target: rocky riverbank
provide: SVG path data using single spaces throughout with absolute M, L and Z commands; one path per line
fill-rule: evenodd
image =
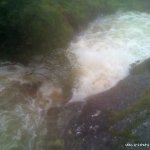
M 150 142 L 150 138 L 149 134 L 150 128 L 150 120 L 149 116 L 150 112 L 149 108 L 150 104 L 150 59 L 140 64 L 135 64 L 130 71 L 130 75 L 123 80 L 119 82 L 116 86 L 105 92 L 87 98 L 87 103 L 80 102 L 76 103 L 67 104 L 64 108 L 58 109 L 49 110 L 48 115 L 50 117 L 48 125 L 51 130 L 49 130 L 49 138 L 52 138 L 52 132 L 57 131 L 57 134 L 55 134 L 56 140 L 52 142 L 50 142 L 49 147 L 57 149 L 74 150 L 109 150 L 138 149 L 149 149 L 146 147 L 125 147 L 125 143 L 146 143 Z M 55 130 L 51 129 L 55 126 Z

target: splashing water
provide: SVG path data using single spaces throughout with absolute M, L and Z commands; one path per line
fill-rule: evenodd
M 71 43 L 69 50 L 71 51 L 71 55 L 75 56 L 75 60 L 73 63 L 77 77 L 76 85 L 74 87 L 73 97 L 70 101 L 82 100 L 86 97 L 92 94 L 96 94 L 97 93 L 102 92 L 114 86 L 118 81 L 122 79 L 128 75 L 131 64 L 142 61 L 150 57 L 150 15 L 145 13 L 134 12 L 129 12 L 127 13 L 119 13 L 106 17 L 97 19 L 94 23 L 90 24 L 87 30 L 77 37 L 77 39 Z
M 0 63 L 0 121 L 0 150 L 45 150 L 44 139 L 47 133 L 47 123 L 45 119 L 47 110 L 51 107 L 53 100 L 57 100 L 62 99 L 57 95 L 61 95 L 62 90 L 58 87 L 54 86 L 50 79 L 48 79 L 44 76 L 49 75 L 43 68 L 39 67 L 39 65 L 33 68 L 32 66 L 26 67 L 19 64 L 4 63 Z
M 42 109 L 39 104 L 37 100 L 37 96 L 33 93 L 35 92 L 29 93 L 30 89 L 26 91 L 26 87 L 27 85 L 29 89 L 29 83 L 34 82 L 30 80 L 25 80 L 24 76 L 28 70 L 28 69 L 20 65 L 9 65 L 0 68 L 0 149 L 3 150 L 14 150 L 18 149 L 27 150 L 42 150 L 41 143 L 42 145 L 42 141 L 40 138 L 44 136 L 46 132 L 46 130 L 45 125 L 42 124 L 46 121 L 44 121 L 44 113 L 42 113 Z
M 72 90 L 72 98 L 69 102 L 81 100 L 90 95 L 102 92 L 114 86 L 119 81 L 128 75 L 132 63 L 141 62 L 150 57 L 150 15 L 145 13 L 134 12 L 129 12 L 127 13 L 121 13 L 97 19 L 96 21 L 89 25 L 88 29 L 78 36 L 77 36 L 75 41 L 72 41 L 67 51 L 67 55 L 73 68 L 68 71 L 73 72 L 73 79 L 68 72 L 67 60 L 63 66 L 61 65 L 65 58 L 60 58 L 60 62 L 59 64 L 55 57 L 53 62 L 49 61 L 40 65 L 35 63 L 28 67 L 25 67 L 19 64 L 0 63 L 0 150 L 45 150 L 44 146 L 44 138 L 47 134 L 46 117 L 46 112 L 57 100 L 57 104 L 64 100 L 63 93 L 66 90 Z M 69 87 L 65 89 L 61 86 L 59 87 L 57 83 L 58 78 L 63 78 L 65 81 L 60 83 L 68 85 L 69 80 L 76 80 L 71 82 L 73 89 Z M 51 68 L 47 70 L 46 68 L 50 67 L 47 63 L 51 64 Z M 57 56 L 62 57 L 61 53 Z

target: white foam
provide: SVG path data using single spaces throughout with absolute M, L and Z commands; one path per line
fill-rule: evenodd
M 76 38 L 76 40 L 71 43 L 69 48 L 71 56 L 74 55 L 75 61 L 72 60 L 72 57 L 70 57 L 71 62 L 72 62 L 76 69 L 75 70 L 78 78 L 74 86 L 73 97 L 70 101 L 78 100 L 82 100 L 86 97 L 90 95 L 105 91 L 112 87 L 119 81 L 128 75 L 130 66 L 133 63 L 137 61 L 142 61 L 150 57 L 150 15 L 145 13 L 134 12 L 129 12 L 127 13 L 118 13 L 114 15 L 103 18 L 98 19 L 88 27 L 88 29 Z

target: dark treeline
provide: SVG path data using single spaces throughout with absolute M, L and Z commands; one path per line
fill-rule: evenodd
M 51 51 L 57 48 L 64 48 L 72 37 L 74 33 L 79 31 L 83 25 L 84 25 L 90 20 L 99 14 L 111 13 L 119 8 L 124 9 L 134 9 L 142 11 L 148 9 L 149 0 L 114 0 L 0 0 L 0 60 L 6 60 L 6 59 L 15 61 L 28 62 L 31 58 L 37 54 L 42 54 L 46 52 Z

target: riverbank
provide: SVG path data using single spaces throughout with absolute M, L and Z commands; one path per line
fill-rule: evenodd
M 57 115 L 57 117 L 52 117 L 56 120 L 57 127 L 57 131 L 59 128 L 59 133 L 60 139 L 55 138 L 61 143 L 65 143 L 64 145 L 50 144 L 50 147 L 56 146 L 60 150 L 64 149 L 81 150 L 97 150 L 101 149 L 114 150 L 129 149 L 124 145 L 127 143 L 148 143 L 150 139 L 149 134 L 149 119 L 150 110 L 149 112 L 150 98 L 149 92 L 150 90 L 150 70 L 149 66 L 150 62 L 150 59 L 139 65 L 135 65 L 131 70 L 130 75 L 121 81 L 113 88 L 103 93 L 92 96 L 87 99 L 87 103 L 80 102 L 68 104 L 65 108 L 61 108 L 61 112 L 57 107 L 57 112 L 54 108 L 52 113 L 51 109 L 48 116 Z M 49 128 L 53 127 L 49 123 Z M 51 136 L 52 129 L 49 134 Z

